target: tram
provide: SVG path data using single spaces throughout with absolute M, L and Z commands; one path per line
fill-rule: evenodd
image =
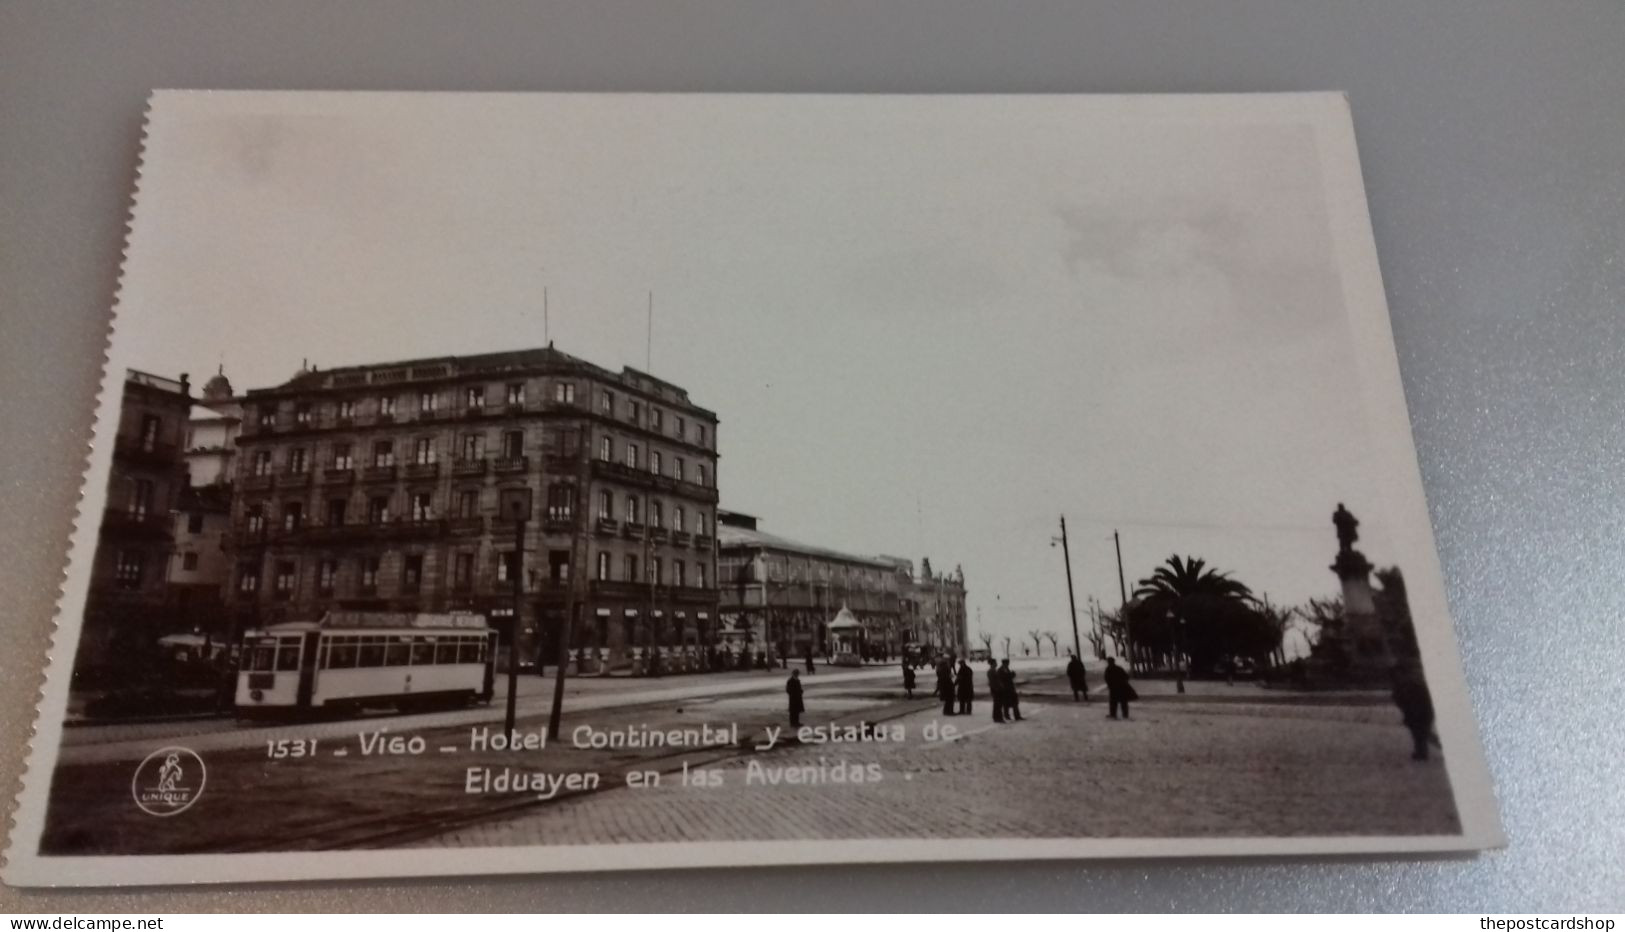
M 240 716 L 286 716 L 390 707 L 404 712 L 460 706 L 492 700 L 498 635 L 478 613 L 422 614 L 370 612 L 330 612 L 317 622 L 287 622 L 245 633 L 235 693 L 235 707 Z

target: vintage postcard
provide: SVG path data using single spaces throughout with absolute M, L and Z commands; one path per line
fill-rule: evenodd
M 1464 683 L 1415 459 L 1346 100 L 1334 94 L 1193 97 L 514 95 L 173 92 L 154 94 L 93 441 L 34 741 L 3 871 L 11 885 L 102 885 L 840 862 L 1464 851 L 1501 845 L 1501 831 Z

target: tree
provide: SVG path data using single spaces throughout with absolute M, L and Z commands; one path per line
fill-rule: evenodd
M 1026 635 L 1033 641 L 1034 647 L 1034 656 L 1041 654 L 1041 642 L 1042 634 L 1037 630 L 1029 630 Z
M 1059 638 L 1056 632 L 1052 631 L 1043 631 L 1043 637 L 1050 641 L 1052 645 L 1052 656 L 1059 657 L 1059 647 L 1058 649 Z
M 1184 659 L 1194 674 L 1232 668 L 1237 658 L 1246 658 L 1261 666 L 1267 664 L 1279 645 L 1279 631 L 1263 617 L 1250 588 L 1227 573 L 1210 568 L 1202 558 L 1171 556 L 1137 584 L 1129 611 L 1129 632 L 1141 660 L 1179 665 Z
M 985 631 L 979 631 L 977 636 L 984 646 L 984 648 L 991 657 L 992 650 L 993 636 Z

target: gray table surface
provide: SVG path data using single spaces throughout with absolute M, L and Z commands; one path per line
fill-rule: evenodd
M 151 87 L 376 89 L 889 92 L 1213 92 L 1344 89 L 1350 94 L 1408 398 L 1472 694 L 1511 840 L 1509 850 L 1471 859 L 1019 864 L 694 872 L 43 894 L 0 889 L 0 911 L 643 909 L 1534 910 L 1625 909 L 1625 797 L 1620 788 L 1625 533 L 1625 6 L 1612 2 L 1238 0 L 1229 3 L 827 0 L 435 3 L 409 0 L 93 3 L 13 2 L 0 6 L 0 446 L 0 594 L 7 646 L 0 653 L 0 797 L 15 791 L 71 520 L 119 260 L 144 98 Z

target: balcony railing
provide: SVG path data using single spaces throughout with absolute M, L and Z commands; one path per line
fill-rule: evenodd
M 279 474 L 275 484 L 282 488 L 298 488 L 311 484 L 311 473 L 306 469 L 305 471 L 285 471 Z
M 592 462 L 592 470 L 596 476 L 669 493 L 689 499 L 713 503 L 718 502 L 718 494 L 715 488 L 704 486 L 615 462 L 595 458 Z
M 107 508 L 104 512 L 102 528 L 106 532 L 158 537 L 171 535 L 173 531 L 172 516 L 166 512 L 132 512 L 125 509 Z
M 669 538 L 669 532 L 663 527 L 651 527 L 649 530 L 649 536 L 652 541 L 659 542 L 666 542 Z
M 625 537 L 635 539 L 642 539 L 645 526 L 640 522 L 625 521 L 622 525 L 622 532 Z
M 462 535 L 478 535 L 484 531 L 485 519 L 479 516 L 447 519 L 447 528 L 450 533 Z
M 352 483 L 355 479 L 355 469 L 344 467 L 330 467 L 323 471 L 324 482 L 330 484 L 345 484 Z
M 365 481 L 394 481 L 397 476 L 397 467 L 393 465 L 376 465 L 367 467 L 362 475 Z
M 475 459 L 459 459 L 453 462 L 452 475 L 459 477 L 481 476 L 486 472 L 488 461 L 483 458 Z
M 436 462 L 409 463 L 405 468 L 405 476 L 410 479 L 423 479 L 437 477 L 440 465 Z
M 493 468 L 496 473 L 512 473 L 525 471 L 528 466 L 528 457 L 519 456 L 517 457 L 502 457 L 495 460 Z
M 263 491 L 271 489 L 274 484 L 274 475 L 269 473 L 261 474 L 248 474 L 241 477 L 239 484 L 244 491 Z
M 708 551 L 714 546 L 714 538 L 709 535 L 695 534 L 693 540 L 693 545 L 694 549 Z
M 596 531 L 600 534 L 614 535 L 620 532 L 619 522 L 612 518 L 599 517 L 596 523 Z
M 671 535 L 671 542 L 676 546 L 681 547 L 685 547 L 690 545 L 692 538 L 690 533 L 683 531 L 673 531 Z
M 114 451 L 117 458 L 156 463 L 170 463 L 177 459 L 180 451 L 178 444 L 117 434 L 115 438 Z

